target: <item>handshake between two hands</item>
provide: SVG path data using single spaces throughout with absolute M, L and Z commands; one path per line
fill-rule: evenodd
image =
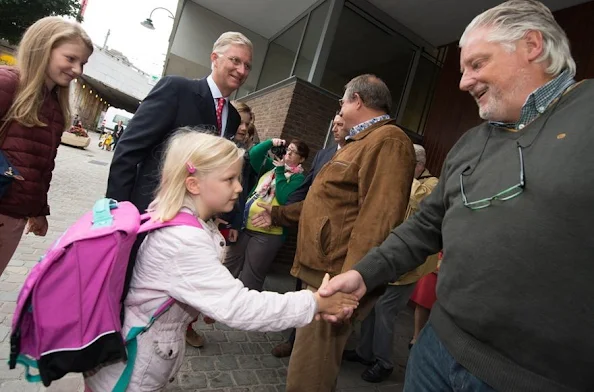
M 366 287 L 360 274 L 355 271 L 349 271 L 339 275 L 330 280 L 329 274 L 325 274 L 324 278 L 320 287 L 315 294 L 315 298 L 318 305 L 318 313 L 315 320 L 323 319 L 332 323 L 339 323 L 350 318 L 353 314 L 354 310 L 358 307 L 359 301 L 366 292 Z
M 357 271 L 351 270 L 336 276 L 330 279 L 328 274 L 326 274 L 320 287 L 315 295 L 318 306 L 317 320 L 323 319 L 332 323 L 339 323 L 351 317 L 358 304 L 359 299 L 366 293 L 367 289 L 362 277 Z M 260 202 L 256 204 L 264 209 L 252 218 L 252 224 L 256 227 L 266 228 L 272 226 L 272 205 Z
M 338 275 L 331 279 L 326 273 L 320 287 L 314 294 L 318 306 L 317 311 L 316 320 L 324 319 L 325 321 L 338 324 L 350 318 L 357 307 L 359 303 L 359 299 L 363 297 L 367 289 L 362 277 L 357 271 L 352 270 Z M 204 320 L 207 324 L 213 324 L 215 320 L 205 315 Z

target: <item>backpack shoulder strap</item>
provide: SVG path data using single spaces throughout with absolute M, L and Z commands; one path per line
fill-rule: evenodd
M 147 214 L 143 214 L 141 217 L 142 220 L 146 220 L 140 227 L 138 233 L 143 233 L 165 227 L 174 226 L 191 226 L 196 227 L 202 229 L 203 227 L 199 220 L 194 215 L 184 212 L 180 212 L 172 219 L 168 221 L 163 222 L 150 220 L 150 216 Z
M 138 351 L 138 346 L 137 337 L 148 330 L 158 318 L 168 310 L 176 302 L 174 298 L 170 298 L 158 308 L 150 319 L 147 325 L 142 327 L 132 327 L 129 331 L 125 339 L 125 343 L 127 352 L 127 360 L 126 365 L 112 392 L 126 392 L 131 379 Z

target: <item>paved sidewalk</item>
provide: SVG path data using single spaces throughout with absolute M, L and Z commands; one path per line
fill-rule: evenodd
M 102 151 L 97 146 L 98 134 L 92 133 L 93 141 L 86 151 L 65 146 L 60 146 L 49 196 L 51 211 L 47 237 L 25 236 L 6 270 L 0 278 L 0 361 L 6 363 L 9 351 L 9 333 L 16 299 L 21 286 L 27 274 L 50 244 L 79 217 L 91 208 L 95 200 L 104 196 L 112 152 Z M 167 390 L 171 392 L 201 391 L 222 392 L 283 392 L 289 358 L 278 359 L 269 354 L 272 347 L 283 340 L 287 333 L 261 333 L 237 331 L 220 324 L 210 325 L 200 323 L 197 327 L 206 337 L 207 343 L 204 349 L 188 348 L 182 369 Z M 359 377 L 364 367 L 358 364 L 344 363 L 338 380 L 338 392 L 401 391 L 408 340 L 411 335 L 412 317 L 411 312 L 406 312 L 399 318 L 394 352 L 402 357 L 396 358 L 398 365 L 389 380 L 379 384 L 368 384 Z M 42 386 L 25 382 L 22 367 L 10 371 L 7 365 L 1 365 L 0 370 L 0 392 L 35 392 L 47 390 Z M 48 391 L 82 391 L 82 378 L 74 373 L 52 384 Z M 280 291 L 288 290 L 294 286 L 292 279 L 285 275 L 276 275 L 267 280 L 266 287 Z

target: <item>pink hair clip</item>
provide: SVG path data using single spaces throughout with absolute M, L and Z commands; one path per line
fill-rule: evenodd
M 192 163 L 188 162 L 186 164 L 187 169 L 190 174 L 194 174 L 196 172 L 196 168 L 194 167 Z

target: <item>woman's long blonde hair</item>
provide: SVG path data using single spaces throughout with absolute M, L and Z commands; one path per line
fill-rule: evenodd
M 46 71 L 50 58 L 52 49 L 66 42 L 80 41 L 93 53 L 93 45 L 91 39 L 78 23 L 68 21 L 59 17 L 47 17 L 39 20 L 29 27 L 23 36 L 18 48 L 16 68 L 19 73 L 19 82 L 13 103 L 3 119 L 5 125 L 9 120 L 14 120 L 27 127 L 46 126 L 39 118 L 39 112 L 44 100 L 44 96 L 46 77 Z M 64 119 L 65 126 L 69 125 L 70 113 L 69 96 L 70 88 L 56 85 L 58 100 Z
M 185 127 L 177 130 L 175 134 L 169 140 L 162 165 L 160 186 L 157 191 L 155 199 L 149 207 L 152 219 L 162 221 L 168 221 L 175 217 L 184 206 L 195 212 L 194 202 L 187 191 L 185 181 L 188 176 L 192 175 L 200 177 L 216 171 L 224 171 L 239 159 L 243 158 L 244 150 L 237 148 L 233 142 L 220 137 L 204 133 L 198 128 L 189 128 Z M 189 172 L 188 164 L 196 170 L 193 174 Z

